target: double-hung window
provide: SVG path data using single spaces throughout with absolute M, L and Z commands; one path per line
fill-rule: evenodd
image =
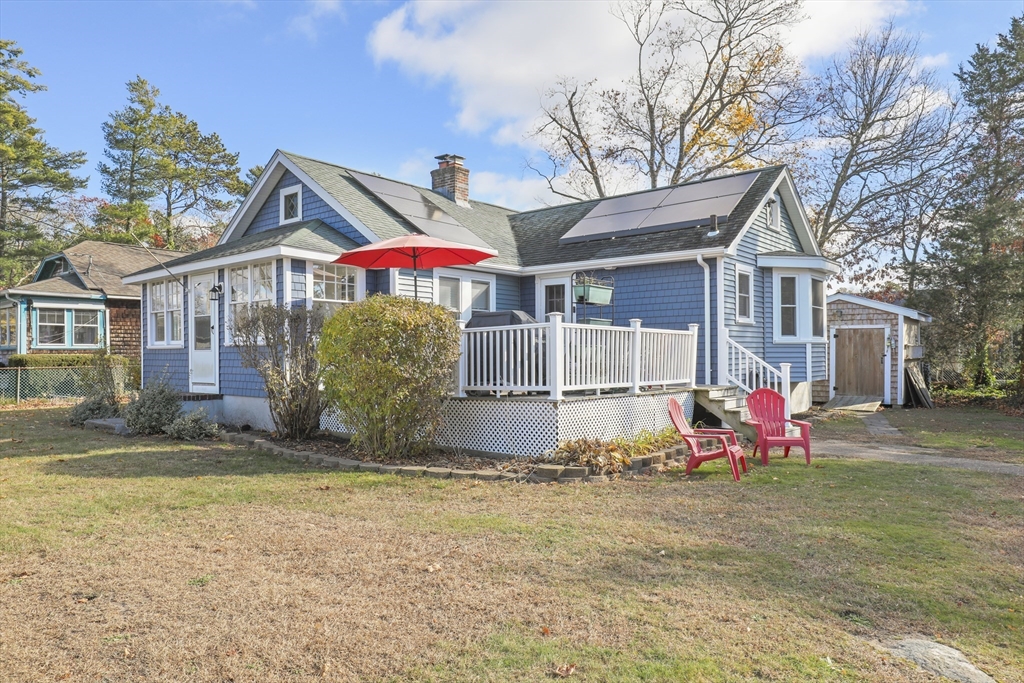
M 824 281 L 816 278 L 811 278 L 811 298 L 812 336 L 818 338 L 824 337 L 825 333 L 824 329 L 825 325 L 825 306 Z
M 780 281 L 780 337 L 798 337 L 797 284 L 797 276 L 781 276 Z
M 736 319 L 738 323 L 753 323 L 753 272 L 751 268 L 745 266 L 737 265 L 736 270 Z
M 230 310 L 232 322 L 249 304 L 256 305 L 269 305 L 274 303 L 275 291 L 275 266 L 273 260 L 260 263 L 251 264 L 231 268 L 228 275 L 230 294 Z
M 16 347 L 18 342 L 17 331 L 18 309 L 14 307 L 0 308 L 0 347 Z
M 64 309 L 38 309 L 37 328 L 39 337 L 37 345 L 63 346 L 66 344 L 66 314 Z
M 174 280 L 166 280 L 149 284 L 149 302 L 150 344 L 155 346 L 172 345 L 178 345 L 182 343 L 183 336 L 182 329 L 182 285 Z
M 73 346 L 93 346 L 98 345 L 100 340 L 99 327 L 99 319 L 100 313 L 96 310 L 75 310 L 73 313 Z

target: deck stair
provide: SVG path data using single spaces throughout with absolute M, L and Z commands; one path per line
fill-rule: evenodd
M 750 415 L 745 404 L 745 395 L 738 387 L 731 385 L 708 385 L 694 387 L 694 397 L 696 402 L 737 432 L 752 441 L 756 440 L 756 429 L 744 424 L 744 420 L 748 419 Z

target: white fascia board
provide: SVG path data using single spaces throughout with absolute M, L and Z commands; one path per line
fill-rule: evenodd
M 807 215 L 797 193 L 788 169 L 784 169 L 777 180 L 765 194 L 736 237 L 726 250 L 728 255 L 735 256 L 737 252 L 738 246 L 774 194 L 778 189 L 787 207 L 796 232 L 804 251 L 811 255 L 821 255 L 821 251 L 812 233 Z
M 881 310 L 906 317 L 923 322 L 928 323 L 932 321 L 932 317 L 928 314 L 912 309 L 894 304 L 885 303 L 854 295 L 841 293 L 831 295 L 827 297 L 827 303 L 831 303 L 835 301 L 841 301 Z
M 206 260 L 192 262 L 155 271 L 129 276 L 122 279 L 125 284 L 134 284 L 151 281 L 167 279 L 169 270 L 171 275 L 176 275 L 207 271 L 233 265 L 278 258 L 286 257 L 306 260 L 330 262 L 337 258 L 341 252 L 322 252 L 292 247 L 285 245 L 277 245 L 255 251 L 247 252 Z
M 719 247 L 711 249 L 702 249 L 648 254 L 633 256 L 563 263 L 557 263 L 541 266 L 522 267 L 517 270 L 520 275 L 539 275 L 572 272 L 583 269 L 601 269 L 611 267 L 615 268 L 678 261 L 696 260 L 697 256 L 708 257 L 717 257 L 725 254 L 725 250 Z
M 382 240 L 357 218 L 343 205 L 286 156 L 281 154 L 278 162 L 294 174 L 304 184 L 311 188 L 322 199 L 371 243 L 378 242 Z
M 56 293 L 40 291 L 9 289 L 6 293 L 28 297 L 39 297 L 87 299 L 99 298 L 94 295 L 90 294 L 60 293 Z
M 83 310 L 103 310 L 105 307 L 102 302 L 86 302 L 67 304 L 69 303 L 47 302 L 33 302 L 33 309 L 60 309 Z
M 269 196 L 272 190 L 283 175 L 283 166 L 279 164 L 282 154 L 280 150 L 275 150 L 274 154 L 266 166 L 256 183 L 234 215 L 218 241 L 217 245 L 225 243 L 229 240 L 238 226 L 243 225 L 247 227 L 256 213 Z
M 111 300 L 128 300 L 141 301 L 141 294 L 138 296 L 114 295 L 106 295 L 106 299 Z
M 812 270 L 830 274 L 838 274 L 841 270 L 838 264 L 822 256 L 770 256 L 762 254 L 757 256 L 757 265 L 761 268 L 778 268 L 802 270 Z

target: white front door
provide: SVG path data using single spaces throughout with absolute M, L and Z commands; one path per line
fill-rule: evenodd
M 571 292 L 571 277 L 566 277 L 538 279 L 536 295 L 536 318 L 541 322 L 548 322 L 547 315 L 553 312 L 563 313 L 563 322 L 574 322 Z
M 218 333 L 217 326 L 217 301 L 211 297 L 211 291 L 216 284 L 215 272 L 192 277 L 189 297 L 190 305 L 190 391 L 200 393 L 218 393 L 217 366 Z

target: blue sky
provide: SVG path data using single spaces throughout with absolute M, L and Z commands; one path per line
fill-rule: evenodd
M 426 185 L 434 154 L 457 153 L 467 157 L 474 197 L 526 209 L 546 199 L 542 186 L 524 168 L 524 159 L 534 151 L 522 136 L 535 115 L 542 90 L 559 74 L 615 79 L 628 59 L 622 32 L 602 2 L 426 3 L 255 2 L 69 2 L 0 0 L 0 37 L 17 40 L 49 89 L 26 102 L 52 145 L 88 152 L 89 194 L 100 194 L 96 165 L 102 154 L 101 123 L 125 102 L 124 84 L 138 73 L 160 88 L 165 102 L 197 120 L 204 131 L 218 131 L 230 150 L 240 152 L 243 168 L 266 161 L 276 147 Z M 1024 13 L 1024 0 L 921 2 L 905 0 L 806 2 L 807 21 L 795 30 L 789 41 L 808 69 L 815 70 L 858 29 L 875 27 L 892 14 L 900 27 L 920 35 L 923 59 L 947 80 L 978 42 L 988 43 L 1009 26 L 1010 17 Z

